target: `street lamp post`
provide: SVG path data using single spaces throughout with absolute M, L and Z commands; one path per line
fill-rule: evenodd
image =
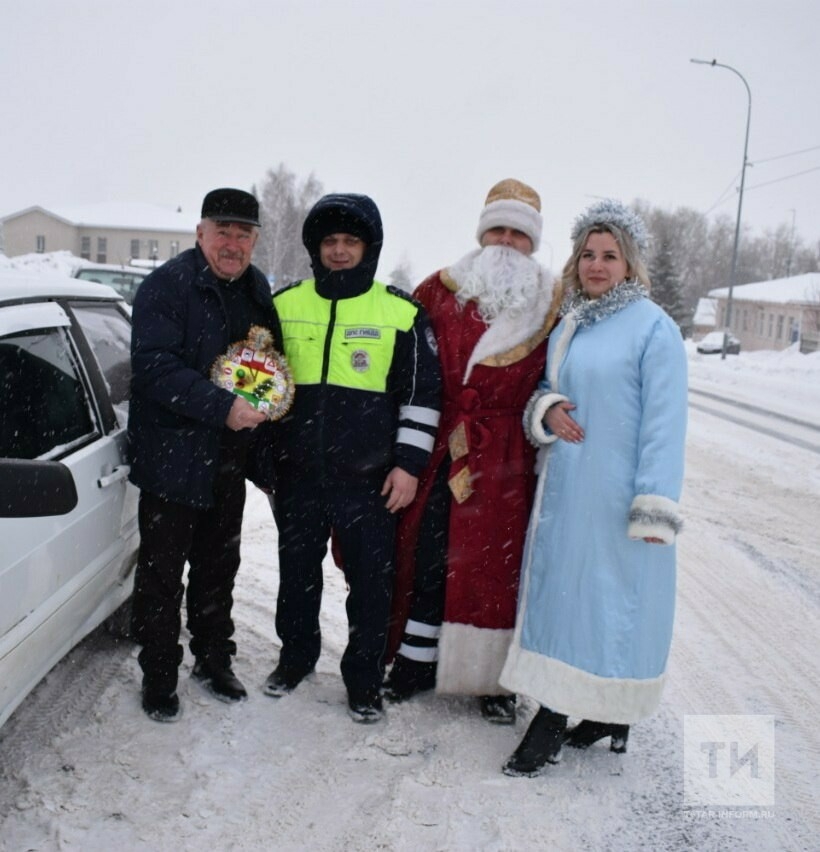
M 728 337 L 732 315 L 733 288 L 735 283 L 740 233 L 742 208 L 746 168 L 748 164 L 748 147 L 751 112 L 751 93 L 749 85 L 741 73 L 731 66 L 713 60 L 709 61 L 692 58 L 690 61 L 697 64 L 703 64 L 730 70 L 740 78 L 746 89 L 748 97 L 747 117 L 741 176 L 733 250 L 724 331 L 722 353 L 721 358 L 725 359 L 727 351 Z

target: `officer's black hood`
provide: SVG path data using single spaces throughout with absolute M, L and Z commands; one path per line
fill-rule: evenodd
M 318 292 L 326 298 L 344 298 L 360 294 L 370 287 L 375 276 L 383 240 L 382 222 L 378 208 L 370 197 L 358 194 L 329 194 L 321 198 L 307 215 L 302 232 L 303 243 L 309 254 Z M 353 269 L 336 271 L 330 271 L 320 263 L 320 246 L 322 239 L 332 233 L 349 233 L 362 239 L 367 244 L 361 263 Z

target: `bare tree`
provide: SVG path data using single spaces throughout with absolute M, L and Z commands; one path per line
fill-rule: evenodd
M 252 190 L 260 202 L 261 229 L 254 253 L 254 262 L 269 278 L 276 288 L 311 275 L 310 262 L 302 243 L 301 231 L 307 213 L 323 192 L 322 185 L 312 173 L 301 183 L 283 162 L 275 170 L 269 169 L 259 187 L 254 186 Z
M 632 204 L 646 222 L 653 240 L 649 267 L 657 258 L 658 246 L 663 245 L 670 254 L 666 262 L 673 265 L 680 280 L 683 307 L 691 314 L 700 298 L 706 296 L 711 290 L 729 285 L 734 240 L 735 220 L 725 213 L 710 221 L 704 214 L 689 208 L 668 211 L 652 206 L 648 201 L 638 200 Z M 784 224 L 776 229 L 753 237 L 748 226 L 742 227 L 738 252 L 735 285 L 820 271 L 820 244 L 808 247 Z M 658 271 L 652 279 L 655 286 Z

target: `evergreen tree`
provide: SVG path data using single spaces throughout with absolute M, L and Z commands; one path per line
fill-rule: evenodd
M 678 262 L 674 249 L 675 243 L 673 239 L 672 219 L 667 216 L 656 216 L 654 224 L 652 252 L 648 267 L 651 282 L 652 282 L 650 297 L 668 313 L 681 329 L 682 333 L 686 333 L 691 323 L 692 313 L 684 304 L 682 283 L 678 270 Z

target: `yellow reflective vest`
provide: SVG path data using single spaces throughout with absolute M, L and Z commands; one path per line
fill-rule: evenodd
M 326 298 L 318 293 L 314 279 L 306 279 L 274 294 L 273 301 L 281 323 L 284 349 L 296 386 L 293 409 L 276 424 L 273 450 L 277 465 L 288 467 L 289 475 L 324 475 L 348 477 L 362 475 L 382 476 L 393 466 L 399 466 L 417 476 L 426 464 L 436 431 L 440 401 L 440 372 L 433 334 L 423 308 L 407 294 L 375 281 L 362 293 L 341 298 Z
M 363 294 L 339 300 L 324 299 L 317 294 L 314 279 L 309 279 L 276 295 L 274 301 L 282 326 L 285 351 L 297 386 L 325 383 L 337 386 L 380 393 L 386 392 L 388 375 L 393 361 L 397 332 L 407 332 L 412 328 L 418 309 L 411 301 L 389 295 L 384 284 L 376 282 Z

